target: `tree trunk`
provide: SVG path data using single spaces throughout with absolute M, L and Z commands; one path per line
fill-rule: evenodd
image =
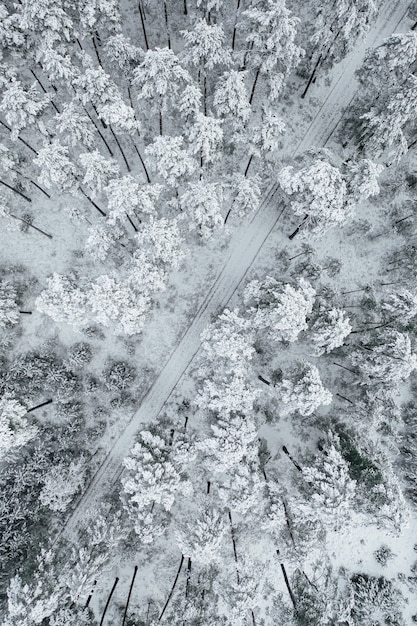
M 104 136 L 101 132 L 93 117 L 91 116 L 85 106 L 83 106 L 83 108 L 88 117 L 94 126 L 100 137 L 104 143 L 111 157 L 114 157 L 114 154 L 106 140 Z
M 355 406 L 354 402 L 351 401 L 351 400 L 339 393 L 336 393 L 336 397 L 337 396 L 345 400 L 352 405 Z
M 164 8 L 164 15 L 166 30 L 168 44 L 168 48 L 171 49 L 171 42 L 169 29 L 168 14 L 167 4 L 166 0 L 163 0 Z
M 260 375 L 258 375 L 258 379 L 265 384 L 269 386 L 271 385 L 271 382 L 267 380 Z
M 302 472 L 302 468 L 301 467 L 293 458 L 284 444 L 282 447 L 283 452 L 288 456 L 290 460 L 299 472 Z
M 302 221 L 288 238 L 291 240 L 296 236 L 310 215 L 306 214 Z
M 44 94 L 47 94 L 48 92 L 43 85 L 38 77 L 33 70 L 32 68 L 31 70 L 30 70 L 35 79 L 38 83 L 42 90 Z M 60 112 L 58 108 L 53 100 L 51 100 L 51 104 L 57 113 L 59 114 Z
M 122 625 L 123 626 L 124 626 L 126 620 L 128 608 L 134 583 L 138 568 L 138 566 L 135 566 L 133 575 L 129 590 L 126 604 L 123 616 Z
M 159 115 L 159 132 L 160 136 L 163 136 L 163 120 L 162 113 L 162 109 L 160 106 Z
M 191 575 L 191 571 L 192 563 L 191 558 L 188 558 L 187 567 L 187 572 L 186 585 L 185 596 L 187 599 L 188 595 L 188 591 Z
M 119 140 L 112 128 L 113 127 L 109 126 L 110 131 L 112 134 L 121 153 L 127 169 L 129 173 L 131 170 L 131 169 L 124 152 L 122 148 Z
M 91 601 L 93 595 L 94 589 L 97 583 L 96 579 L 93 583 L 93 588 L 92 588 L 88 597 L 86 603 L 84 607 L 84 609 L 87 609 Z
M 140 152 L 135 143 L 134 141 L 133 143 L 134 147 L 137 154 L 140 160 L 145 173 L 146 178 L 148 183 L 151 183 L 151 180 L 146 167 L 143 159 Z
M 249 158 L 247 165 L 244 172 L 244 177 L 246 177 L 248 173 L 251 163 L 253 159 L 253 153 L 252 153 Z
M 260 71 L 260 67 L 259 66 L 256 72 L 255 77 L 253 84 L 249 100 L 249 104 L 251 105 L 252 103 L 256 87 Z
M 100 626 L 104 625 L 103 624 L 106 613 L 110 604 L 111 599 L 119 579 L 117 576 L 116 578 L 112 588 L 107 600 L 102 616 L 100 622 Z
M 101 68 L 103 67 L 102 64 L 98 50 L 96 42 L 94 35 L 92 38 L 92 41 L 96 56 L 99 64 Z
M 354 374 L 357 375 L 357 372 L 347 367 L 336 362 L 333 362 L 333 364 Z
M 141 22 L 144 38 L 145 46 L 147 51 L 149 50 L 149 46 L 148 41 L 145 24 L 145 16 L 141 1 L 139 1 L 139 11 Z
M 280 564 L 284 579 L 285 583 L 291 599 L 294 608 L 296 611 L 296 603 L 294 595 L 291 589 L 286 571 L 284 566 L 282 563 Z
M 19 190 L 0 179 L 0 184 L 13 191 L 18 195 L 30 203 L 32 202 L 31 198 L 30 198 L 21 192 Z
M 318 69 L 320 63 L 322 59 L 322 55 L 320 55 L 314 67 L 306 86 L 301 96 L 302 99 L 304 99 L 313 80 L 315 76 Z
M 27 410 L 27 414 L 36 410 L 52 403 L 54 401 L 51 399 L 49 399 Z
M 237 566 L 238 560 L 236 547 L 236 543 L 234 530 L 233 525 L 231 512 L 229 509 L 228 513 L 229 521 L 230 522 L 231 534 L 233 549 L 234 558 L 236 565 L 236 573 L 237 583 L 240 584 L 240 577 L 239 572 Z
M 98 210 L 101 215 L 105 217 L 107 214 L 94 202 L 82 188 L 81 185 L 79 188 L 81 192 L 88 201 Z
M 19 313 L 22 314 L 26 314 L 31 315 L 32 313 L 32 311 L 29 311 L 19 310 Z
M 233 31 L 232 40 L 232 51 L 236 50 L 235 49 L 236 33 L 237 27 L 236 29 L 237 20 L 237 16 L 239 11 L 240 5 L 241 0 L 237 0 L 237 5 L 235 15 L 235 19 Z
M 54 237 L 41 229 L 20 217 L 16 216 L 15 215 L 10 213 L 9 215 L 13 218 L 24 223 L 29 227 L 39 232 L 50 239 Z
M 38 156 L 38 152 L 19 135 L 18 138 L 19 142 L 20 141 L 37 156 Z M 0 124 L 4 127 L 10 132 L 11 132 L 11 126 L 10 128 L 7 124 L 0 120 Z
M 204 73 L 203 84 L 203 95 L 204 111 L 204 115 L 207 116 L 207 78 L 205 74 Z
M 415 22 L 411 28 L 411 30 L 415 30 L 417 27 L 417 22 Z
M 187 17 L 188 13 L 187 4 L 187 0 L 184 0 L 183 4 L 184 8 L 184 15 L 186 15 Z
M 159 614 L 158 622 L 160 622 L 164 614 L 172 596 L 176 586 L 182 567 L 184 561 L 184 557 L 182 554 L 179 567 L 171 589 L 165 604 L 160 615 Z

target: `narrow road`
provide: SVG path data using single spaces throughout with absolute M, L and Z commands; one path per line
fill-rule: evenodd
M 122 468 L 122 461 L 127 455 L 135 440 L 136 433 L 147 423 L 154 422 L 199 349 L 201 333 L 214 315 L 225 307 L 252 265 L 264 243 L 282 215 L 283 209 L 278 203 L 277 185 L 273 185 L 265 196 L 256 213 L 243 225 L 230 242 L 230 252 L 221 272 L 208 292 L 200 308 L 145 396 L 141 405 L 109 451 L 85 492 L 57 538 L 73 536 L 78 523 L 82 520 L 86 511 L 97 506 L 120 475 Z M 395 31 L 407 10 L 410 0 L 388 0 L 381 10 L 379 18 L 365 40 L 333 71 L 331 88 L 326 99 L 310 125 L 303 139 L 292 155 L 297 154 L 309 148 L 324 146 L 340 119 L 344 108 L 352 97 L 356 88 L 354 73 L 361 62 L 366 48 L 378 45 L 386 37 Z M 291 138 L 287 138 L 288 145 L 292 145 Z M 310 91 L 314 95 L 314 85 Z

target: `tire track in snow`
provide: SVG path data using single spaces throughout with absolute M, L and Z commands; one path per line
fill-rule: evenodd
M 278 208 L 276 200 L 278 185 L 274 184 L 269 189 L 256 212 L 239 230 L 231 241 L 231 250 L 224 265 L 190 324 L 172 351 L 165 364 L 142 400 L 141 404 L 110 449 L 75 508 L 56 537 L 55 542 L 61 537 L 69 538 L 74 535 L 77 526 L 88 510 L 98 505 L 123 472 L 122 463 L 134 443 L 136 434 L 144 424 L 154 421 L 171 395 L 199 350 L 201 333 L 217 312 L 226 306 L 253 264 L 260 250 L 279 220 L 284 210 Z M 332 87 L 323 104 L 311 123 L 293 155 L 312 147 L 322 147 L 328 140 L 330 131 L 335 129 L 345 106 L 351 99 L 356 87 L 354 72 L 360 64 L 367 48 L 377 45 L 397 28 L 408 8 L 409 1 L 399 0 L 393 5 L 391 0 L 387 0 L 375 25 L 366 38 L 336 69 Z

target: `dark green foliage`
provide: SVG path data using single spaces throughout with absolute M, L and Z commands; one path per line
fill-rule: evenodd
M 355 445 L 353 438 L 339 423 L 335 428 L 340 441 L 340 450 L 343 457 L 349 466 L 349 476 L 358 483 L 362 483 L 368 488 L 374 487 L 378 484 L 382 483 L 383 477 L 377 466 L 367 457 L 362 454 Z

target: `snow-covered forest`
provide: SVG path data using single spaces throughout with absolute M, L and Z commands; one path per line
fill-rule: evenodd
M 400 0 L 0 0 L 0 626 L 411 626 L 417 619 L 417 1 Z

